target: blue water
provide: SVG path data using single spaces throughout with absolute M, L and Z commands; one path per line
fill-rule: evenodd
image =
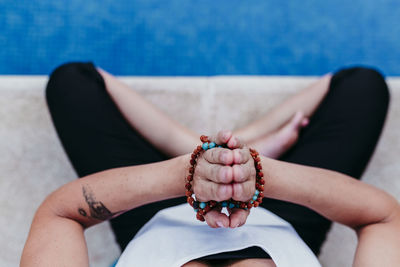
M 387 75 L 400 75 L 400 0 L 338 0 L 334 1 L 306 0 L 271 1 L 265 0 L 70 0 L 7 0 L 0 0 L 0 74 L 47 74 L 56 66 L 66 61 L 90 60 L 117 75 L 196 75 L 243 74 L 318 75 L 334 70 L 342 65 L 363 64 L 377 66 Z

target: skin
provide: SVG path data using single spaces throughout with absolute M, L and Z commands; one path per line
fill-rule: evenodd
M 328 91 L 331 78 L 329 73 L 306 88 L 285 100 L 284 102 L 274 108 L 267 114 L 259 120 L 252 122 L 244 128 L 237 130 L 233 135 L 242 137 L 237 140 L 238 144 L 246 143 L 251 147 L 256 149 L 264 156 L 273 158 L 277 158 L 291 147 L 297 140 L 299 131 L 308 124 L 308 119 L 314 112 Z M 194 132 L 166 115 L 125 84 L 104 70 L 97 68 L 103 78 L 106 86 L 107 91 L 123 115 L 133 128 L 135 129 L 159 150 L 172 157 L 179 156 L 190 152 L 197 146 L 199 142 L 198 138 L 200 134 Z M 206 218 L 207 223 L 211 220 L 210 227 L 217 220 L 220 227 L 236 227 L 245 223 L 246 214 L 242 214 L 239 221 L 235 219 L 233 223 L 228 223 L 226 219 L 218 213 L 212 212 Z M 232 140 L 230 148 L 235 148 L 234 140 Z M 242 211 L 234 211 L 234 219 L 238 213 L 242 213 Z M 212 217 L 217 216 L 220 220 Z M 214 139 L 218 139 L 217 135 Z
M 184 178 L 188 171 L 190 154 L 169 160 L 151 164 L 113 169 L 88 176 L 65 185 L 50 195 L 39 208 L 35 216 L 21 259 L 21 266 L 89 266 L 86 246 L 83 229 L 111 218 L 127 210 L 152 202 L 184 195 Z M 377 188 L 337 172 L 279 161 L 261 156 L 261 162 L 268 184 L 264 192 L 266 197 L 292 202 L 311 208 L 329 219 L 346 225 L 354 229 L 358 237 L 358 244 L 354 260 L 354 266 L 396 266 L 400 264 L 400 233 L 400 206 L 392 196 Z M 221 197 L 222 192 L 219 188 L 227 185 L 219 183 L 220 178 L 217 171 L 224 162 L 209 163 L 196 167 L 209 178 L 211 190 L 204 193 L 205 198 Z M 253 180 L 254 170 L 247 163 L 253 161 L 247 149 L 243 147 L 238 160 L 243 163 L 236 165 L 244 175 L 243 181 Z M 216 153 L 216 158 L 222 158 L 221 154 L 229 153 L 233 156 L 234 150 L 224 149 Z M 165 178 L 159 181 L 160 174 Z M 200 179 L 195 173 L 194 179 Z
M 107 91 L 123 115 L 134 129 L 140 133 L 152 144 L 161 151 L 170 156 L 174 157 L 189 153 L 198 145 L 200 133 L 194 132 L 166 115 L 128 86 L 107 72 L 99 68 L 98 70 L 105 82 Z M 289 124 L 299 111 L 301 115 L 297 124 L 306 126 L 308 121 L 328 91 L 331 78 L 331 74 L 327 74 L 306 88 L 285 100 L 285 101 L 274 108 L 263 117 L 234 132 L 234 136 L 240 136 L 247 145 L 263 151 L 264 156 L 276 158 L 288 148 L 286 144 L 282 144 L 281 139 L 288 140 L 291 136 L 292 141 L 289 146 L 293 144 L 297 139 L 296 135 L 299 131 L 290 131 L 285 136 L 279 135 L 282 129 Z M 275 152 L 276 148 L 272 148 L 273 143 L 280 144 L 278 148 L 279 152 Z M 280 149 L 284 146 L 284 150 Z M 277 141 L 277 134 L 279 137 Z
M 236 132 L 243 138 L 238 138 L 230 132 L 222 132 L 212 138 L 217 142 L 229 143 L 229 149 L 215 149 L 208 151 L 202 155 L 196 169 L 194 190 L 204 199 L 231 197 L 238 199 L 245 199 L 252 195 L 254 187 L 246 186 L 254 183 L 254 172 L 252 162 L 244 143 L 259 150 L 266 157 L 262 157 L 262 163 L 268 182 L 265 192 L 266 197 L 289 201 L 310 207 L 330 219 L 347 225 L 356 231 L 359 241 L 354 262 L 354 266 L 390 266 L 399 265 L 400 259 L 396 252 L 400 249 L 398 232 L 399 226 L 399 205 L 392 197 L 380 190 L 335 172 L 276 161 L 271 158 L 276 158 L 296 142 L 299 130 L 307 125 L 309 118 L 327 93 L 331 76 L 327 75 L 318 81 L 290 98 L 259 120 Z M 91 175 L 65 185 L 47 197 L 36 213 L 21 260 L 21 266 L 88 266 L 87 250 L 83 232 L 88 227 L 119 215 L 127 210 L 152 202 L 184 195 L 184 178 L 187 172 L 189 153 L 198 143 L 198 135 L 163 114 L 134 91 L 104 71 L 99 70 L 105 81 L 107 90 L 129 123 L 157 148 L 174 158 L 170 160 L 152 164 L 114 169 Z M 244 224 L 248 214 L 242 210 L 238 210 L 225 217 L 218 211 L 209 212 L 205 218 L 210 227 L 237 227 Z M 238 261 L 227 261 L 222 266 L 275 266 L 271 260 L 257 259 L 247 259 Z M 184 266 L 218 266 L 213 263 L 192 261 Z M 154 177 L 164 176 L 163 181 Z

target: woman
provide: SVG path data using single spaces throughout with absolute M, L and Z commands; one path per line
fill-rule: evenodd
M 374 70 L 363 68 L 353 68 L 337 72 L 334 76 L 328 75 L 287 100 L 261 119 L 234 133 L 222 132 L 214 139 L 218 142 L 228 142 L 230 149 L 213 149 L 202 155 L 196 168 L 193 191 L 204 200 L 249 199 L 254 192 L 254 182 L 248 150 L 242 146 L 244 142 L 258 150 L 263 156 L 261 162 L 267 177 L 263 207 L 289 222 L 317 256 L 333 219 L 357 230 L 360 241 L 354 263 L 361 266 L 378 264 L 374 260 L 387 260 L 389 265 L 399 261 L 394 251 L 399 249 L 399 242 L 394 238 L 399 222 L 397 202 L 386 193 L 350 178 L 359 178 L 364 170 L 378 140 L 387 111 L 389 96 L 386 84 L 382 76 Z M 61 66 L 51 75 L 47 89 L 47 100 L 57 132 L 72 163 L 80 177 L 88 176 L 63 187 L 48 197 L 37 211 L 22 258 L 22 265 L 43 262 L 72 261 L 71 265 L 88 264 L 83 234 L 84 228 L 109 218 L 122 250 L 148 220 L 158 211 L 184 202 L 184 178 L 188 168 L 189 154 L 199 142 L 197 135 L 164 115 L 129 88 L 104 71 L 95 69 L 92 64 L 72 63 Z M 212 253 L 188 260 L 187 266 L 199 264 L 240 266 L 260 264 L 280 266 L 274 257 L 256 245 L 229 252 Z M 234 228 L 245 224 L 248 212 L 236 209 L 229 217 L 215 210 L 206 214 L 206 222 L 210 227 Z M 385 236 L 384 242 L 376 236 Z M 126 210 L 131 210 L 115 218 Z

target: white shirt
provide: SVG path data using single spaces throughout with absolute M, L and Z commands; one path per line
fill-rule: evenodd
M 159 211 L 141 230 L 140 230 L 121 255 L 116 267 L 138 266 L 143 267 L 170 267 L 181 266 L 190 261 L 205 256 L 222 252 L 239 250 L 253 246 L 258 246 L 266 251 L 271 257 L 277 267 L 291 267 L 296 266 L 317 267 L 321 266 L 314 254 L 301 239 L 290 224 L 262 207 L 252 209 L 245 225 L 236 229 L 224 228 L 211 228 L 204 222 L 199 222 L 195 217 L 195 212 L 187 203 Z

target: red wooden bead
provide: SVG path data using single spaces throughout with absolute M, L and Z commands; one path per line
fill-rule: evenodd
M 247 203 L 247 208 L 250 209 L 252 208 L 252 204 L 250 203 L 251 202 Z
M 259 206 L 259 202 L 255 201 L 254 200 L 254 204 L 253 202 L 254 207 L 258 207 Z
M 197 214 L 196 216 L 198 220 L 204 222 L 205 220 L 203 216 L 198 213 Z
M 257 174 L 258 177 L 263 177 L 263 175 L 264 177 L 263 172 L 259 171 Z
M 193 180 L 193 175 L 188 175 L 187 177 L 187 181 L 189 181 L 189 182 Z
M 259 182 L 262 186 L 263 185 L 265 184 L 265 180 L 264 179 L 260 179 Z
M 264 186 L 260 184 L 256 184 L 256 189 L 258 189 L 260 191 L 264 191 Z
M 188 190 L 190 190 L 192 186 L 190 183 L 186 183 L 185 188 Z
M 198 214 L 203 215 L 204 215 L 204 210 L 203 209 L 199 209 L 198 212 Z
M 264 197 L 264 193 L 262 192 L 260 192 L 258 196 L 261 198 L 263 198 Z
M 189 173 L 192 174 L 194 173 L 194 167 L 190 167 L 189 169 Z
M 257 156 L 254 160 L 254 161 L 259 162 L 260 162 L 260 158 L 258 157 Z
M 193 192 L 191 191 L 186 191 L 186 196 L 188 197 L 192 196 Z
M 260 197 L 258 197 L 257 200 L 258 203 L 262 203 L 262 198 Z
M 191 158 L 190 163 L 191 165 L 195 165 L 196 164 L 196 160 L 192 159 Z
M 250 153 L 254 160 L 258 155 L 259 155 L 257 151 L 253 150 L 255 151 L 251 152 Z
M 201 142 L 205 143 L 203 142 L 209 142 L 208 136 L 202 135 L 200 138 Z
M 262 168 L 261 164 L 259 162 L 256 166 L 257 171 L 258 170 L 261 170 Z
M 241 202 L 240 204 L 240 208 L 243 209 L 247 207 L 247 204 L 245 202 Z
M 205 213 L 209 212 L 211 209 L 211 208 L 208 204 L 204 209 Z
M 211 205 L 209 206 L 215 207 L 217 204 L 217 202 L 212 200 L 212 202 L 211 200 L 209 204 Z

